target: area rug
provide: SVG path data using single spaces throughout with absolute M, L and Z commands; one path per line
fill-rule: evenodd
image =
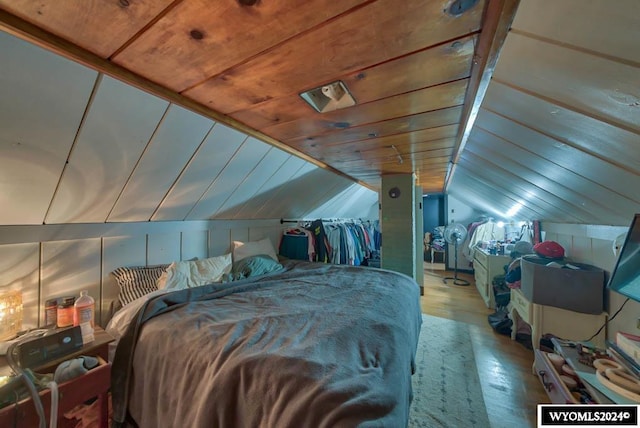
M 469 427 L 485 428 L 490 426 L 483 397 L 468 327 L 466 323 L 430 316 L 423 314 L 423 322 L 417 350 L 416 361 L 417 371 L 412 377 L 413 392 L 414 396 L 410 411 L 408 428 Z

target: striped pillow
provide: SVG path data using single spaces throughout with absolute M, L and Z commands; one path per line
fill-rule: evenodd
M 156 282 L 169 265 L 164 263 L 164 265 L 132 267 L 121 267 L 111 272 L 120 288 L 118 299 L 123 306 L 145 295 L 157 290 Z

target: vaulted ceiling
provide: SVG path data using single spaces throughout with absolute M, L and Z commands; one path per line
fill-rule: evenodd
M 521 205 L 520 217 L 579 223 L 626 224 L 634 211 L 640 211 L 640 123 L 640 46 L 640 2 L 619 0 L 613 8 L 608 1 L 554 0 L 346 0 L 342 1 L 188 0 L 141 1 L 0 0 L 1 57 L 4 64 L 0 77 L 3 91 L 0 150 L 21 162 L 0 161 L 6 174 L 1 183 L 3 205 L 24 204 L 0 217 L 0 224 L 24 223 L 25 211 L 31 213 L 29 223 L 224 218 L 267 218 L 321 214 L 319 207 L 347 215 L 349 207 L 374 205 L 383 175 L 413 172 L 426 193 L 448 192 L 481 211 L 500 217 Z M 307 104 L 299 94 L 341 80 L 356 104 L 322 114 Z

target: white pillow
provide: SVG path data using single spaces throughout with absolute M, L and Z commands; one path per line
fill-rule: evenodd
M 233 241 L 233 261 L 237 262 L 249 256 L 264 255 L 268 255 L 276 261 L 279 261 L 275 250 L 269 238 L 265 238 L 261 240 L 244 243 L 240 241 Z
M 232 254 L 230 253 L 221 256 L 214 257 L 193 261 L 186 261 L 174 262 L 167 268 L 166 275 L 160 278 L 157 282 L 158 289 L 176 290 L 196 287 L 216 282 L 220 282 L 225 274 L 230 274 L 232 267 Z

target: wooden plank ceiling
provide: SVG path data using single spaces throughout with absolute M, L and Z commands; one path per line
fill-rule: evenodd
M 114 0 L 108 1 L 38 0 L 0 0 L 0 28 L 183 106 L 233 126 L 305 158 L 325 168 L 342 174 L 373 189 L 379 189 L 382 174 L 415 172 L 425 192 L 443 192 L 448 166 L 475 115 L 504 37 L 515 12 L 517 0 L 377 0 L 303 1 L 237 0 Z M 304 102 L 299 93 L 340 80 L 357 101 L 355 106 L 320 114 Z

